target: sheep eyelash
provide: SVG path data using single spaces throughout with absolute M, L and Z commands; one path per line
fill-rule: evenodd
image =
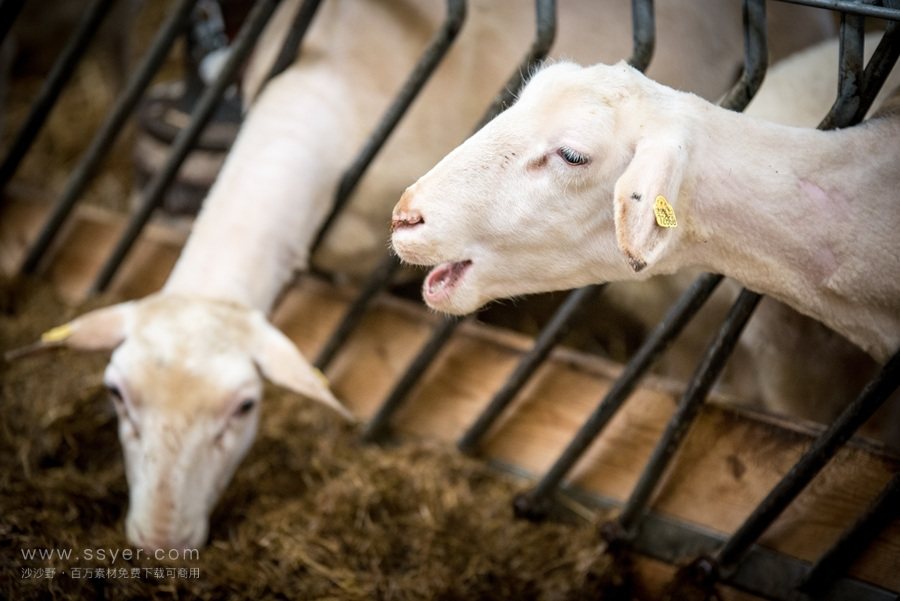
M 557 151 L 560 157 L 569 165 L 576 166 L 584 165 L 590 162 L 590 157 L 572 149 L 566 146 L 562 146 Z

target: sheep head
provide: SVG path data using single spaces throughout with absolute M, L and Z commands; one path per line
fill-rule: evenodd
M 256 436 L 262 390 L 261 374 L 273 382 L 329 406 L 350 420 L 352 416 L 333 396 L 320 375 L 304 359 L 295 346 L 258 311 L 223 302 L 161 293 L 136 301 L 95 310 L 45 334 L 42 345 L 62 345 L 81 350 L 114 350 L 105 372 L 105 382 L 116 409 L 130 495 L 126 527 L 129 542 L 146 548 L 197 548 L 205 542 L 211 510 Z
M 518 101 L 444 158 L 403 194 L 392 216 L 392 244 L 400 258 L 409 263 L 435 266 L 423 282 L 423 297 L 432 308 L 454 314 L 470 313 L 492 299 L 543 291 L 566 289 L 596 282 L 644 278 L 668 269 L 664 259 L 683 232 L 676 226 L 684 165 L 687 159 L 686 128 L 678 103 L 669 99 L 687 96 L 652 82 L 624 63 L 585 68 L 569 63 L 557 63 L 538 72 L 524 88 Z

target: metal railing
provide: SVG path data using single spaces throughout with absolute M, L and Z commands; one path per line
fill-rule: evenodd
M 760 573 L 760 560 L 744 562 L 745 557 L 769 557 L 754 547 L 761 535 L 859 427 L 899 385 L 900 357 L 898 353 L 797 462 L 735 533 L 714 550 L 701 553 L 679 576 L 711 586 L 721 579 L 754 591 L 751 576 Z M 778 0 L 841 11 L 841 41 L 838 96 L 820 128 L 847 127 L 861 120 L 900 54 L 900 1 Z M 554 463 L 533 488 L 514 499 L 516 514 L 534 520 L 546 516 L 564 479 L 651 368 L 693 318 L 722 281 L 722 275 L 702 274 L 670 308 Z M 613 550 L 641 544 L 640 525 L 658 519 L 647 511 L 649 501 L 736 344 L 761 297 L 743 289 L 702 357 L 670 422 L 618 517 L 600 529 Z M 47 253 L 190 16 L 195 0 L 177 0 L 142 60 L 78 164 L 21 266 L 22 273 L 38 273 Z M 146 225 L 277 7 L 279 0 L 258 0 L 234 41 L 229 58 L 203 94 L 173 144 L 166 161 L 144 190 L 141 201 L 93 285 L 93 292 L 105 290 Z M 340 180 L 331 210 L 318 230 L 313 247 L 319 246 L 371 163 L 447 53 L 466 21 L 466 0 L 446 0 L 446 18 L 382 118 Z M 898 511 L 900 504 L 900 476 L 895 476 L 871 506 L 801 578 L 785 578 L 757 593 L 792 599 L 798 586 L 807 594 L 825 598 L 852 560 Z M 459 450 L 471 453 L 562 338 L 577 316 L 604 288 L 596 284 L 571 292 L 495 396 L 458 441 Z M 0 166 L 0 191 L 10 181 L 114 0 L 95 0 L 54 66 L 32 110 Z M 750 102 L 765 75 L 767 54 L 765 0 L 744 0 L 745 65 L 740 79 L 720 103 L 723 107 L 740 112 Z M 393 415 L 453 335 L 461 320 L 447 317 L 440 322 L 362 432 L 367 441 L 384 437 Z M 536 32 L 521 62 L 484 113 L 477 130 L 509 105 L 531 70 L 549 53 L 556 34 L 556 0 L 535 0 Z M 365 282 L 314 362 L 325 370 L 361 320 L 376 295 L 387 288 L 400 264 L 396 257 L 388 253 Z M 629 63 L 642 71 L 650 64 L 655 44 L 653 0 L 632 0 L 633 48 Z M 304 0 L 269 75 L 270 79 L 294 61 L 322 0 Z M 869 63 L 864 65 L 862 41 L 865 16 L 890 19 L 886 32 Z M 22 0 L 9 0 L 0 4 L 0 42 L 23 5 Z M 871 588 L 853 588 L 862 599 L 890 599 L 894 595 Z

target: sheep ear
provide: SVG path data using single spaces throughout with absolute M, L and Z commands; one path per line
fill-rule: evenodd
M 255 339 L 253 358 L 263 375 L 273 383 L 322 403 L 336 411 L 349 421 L 355 421 L 355 417 L 337 400 L 329 389 L 325 376 L 308 362 L 292 342 L 260 314 L 254 320 Z
M 672 230 L 678 227 L 677 202 L 682 182 L 685 154 L 680 143 L 652 143 L 641 140 L 630 163 L 615 184 L 614 195 L 614 217 L 617 243 L 625 258 L 635 272 L 639 272 L 656 261 L 661 256 L 672 237 Z
M 70 322 L 53 328 L 42 334 L 40 340 L 28 346 L 6 352 L 3 356 L 7 361 L 45 350 L 64 346 L 78 350 L 92 351 L 97 350 L 109 350 L 119 345 L 125 338 L 134 306 L 131 301 L 91 311 Z

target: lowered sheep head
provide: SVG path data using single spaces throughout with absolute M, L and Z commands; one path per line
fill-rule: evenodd
M 45 334 L 43 345 L 63 345 L 82 350 L 114 349 L 104 379 L 116 408 L 130 494 L 126 528 L 129 542 L 147 548 L 197 548 L 206 541 L 210 511 L 253 441 L 257 430 L 262 389 L 260 373 L 275 383 L 326 404 L 348 418 L 353 419 L 329 391 L 321 376 L 308 364 L 290 340 L 268 322 L 261 312 L 222 302 L 167 294 L 161 294 L 96 310 Z
M 660 225 L 653 207 L 662 196 L 669 212 L 676 218 L 683 166 L 685 160 L 683 122 L 670 111 L 647 110 L 645 105 L 657 95 L 676 92 L 657 85 L 626 64 L 585 68 L 569 63 L 557 63 L 538 72 L 524 88 L 517 102 L 444 158 L 404 193 L 394 210 L 392 244 L 400 258 L 412 264 L 435 265 L 423 283 L 423 296 L 430 307 L 456 315 L 471 312 L 493 299 L 529 293 L 572 288 L 596 282 L 643 278 L 668 269 L 663 258 L 682 230 Z

